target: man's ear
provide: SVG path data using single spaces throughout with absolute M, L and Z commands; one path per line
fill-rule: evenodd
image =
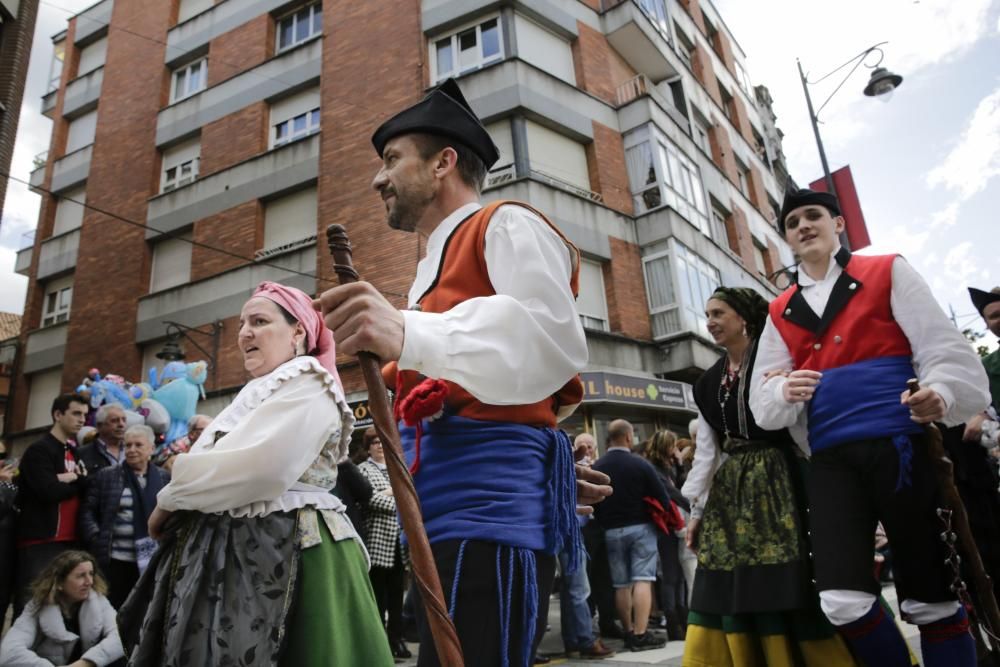
M 834 217 L 835 225 L 835 231 L 838 235 L 843 232 L 846 226 L 846 221 L 842 215 L 838 215 Z
M 435 175 L 439 178 L 443 178 L 457 168 L 458 160 L 457 153 L 452 146 L 447 146 L 440 151 L 437 157 L 435 165 Z

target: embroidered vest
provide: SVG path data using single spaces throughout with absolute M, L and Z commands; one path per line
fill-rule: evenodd
M 485 238 L 489 223 L 495 211 L 502 205 L 517 205 L 535 213 L 558 234 L 570 251 L 572 270 L 570 284 L 574 298 L 578 293 L 579 263 L 579 251 L 545 216 L 527 204 L 513 201 L 496 201 L 485 206 L 461 222 L 446 241 L 437 277 L 418 302 L 423 312 L 442 313 L 471 298 L 496 295 L 488 274 L 485 253 Z M 537 426 L 555 427 L 559 409 L 581 403 L 583 390 L 579 376 L 575 376 L 553 395 L 535 403 L 516 405 L 496 405 L 484 404 L 459 385 L 448 381 L 449 393 L 446 407 L 451 414 L 478 420 L 516 423 Z M 397 388 L 396 402 L 402 400 L 423 378 L 418 372 L 407 370 L 399 371 L 396 362 L 391 362 L 382 370 L 388 386 Z
M 796 285 L 791 287 L 769 305 L 771 319 L 791 353 L 795 368 L 821 371 L 881 357 L 908 357 L 912 354 L 909 341 L 893 317 L 891 307 L 892 267 L 895 255 L 869 256 L 851 255 L 832 292 L 824 313 L 812 313 Z

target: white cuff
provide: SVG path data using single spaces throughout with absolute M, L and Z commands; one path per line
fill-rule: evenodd
M 404 318 L 404 338 L 402 351 L 398 363 L 399 369 L 414 370 L 431 377 L 437 378 L 441 376 L 447 356 L 446 345 L 446 325 L 444 315 L 439 313 L 427 313 L 420 311 L 406 310 L 402 311 Z
M 955 421 L 952 415 L 955 404 L 954 394 L 948 386 L 942 383 L 929 383 L 928 387 L 937 393 L 943 400 L 945 404 L 945 414 L 941 421 L 948 426 L 955 426 L 963 422 L 961 421 Z

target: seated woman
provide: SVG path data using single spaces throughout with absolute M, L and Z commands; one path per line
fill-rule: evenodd
M 31 584 L 32 598 L 10 629 L 0 645 L 0 664 L 4 667 L 37 667 L 41 665 L 80 667 L 105 667 L 123 658 L 123 650 L 115 622 L 115 611 L 104 594 L 108 588 L 97 570 L 94 558 L 86 552 L 73 550 L 59 554 Z
M 177 458 L 170 483 L 162 489 L 148 527 L 151 537 L 160 538 L 169 517 L 174 513 L 162 544 L 119 615 L 129 664 L 144 667 L 160 665 L 392 665 L 393 661 L 368 579 L 366 552 L 339 499 L 329 492 L 336 484 L 337 463 L 346 453 L 353 420 L 336 373 L 334 343 L 308 296 L 300 290 L 265 281 L 242 308 L 237 344 L 251 379 L 232 402 L 207 427 L 186 455 Z
M 83 504 L 80 511 L 80 529 L 89 549 L 95 556 L 102 571 L 108 574 L 110 588 L 109 599 L 115 608 L 122 605 L 147 564 L 155 546 L 147 531 L 148 520 L 156 506 L 156 495 L 169 481 L 169 476 L 150 462 L 154 448 L 155 435 L 150 427 L 143 425 L 134 425 L 125 430 L 124 443 L 125 459 L 121 465 L 107 467 L 99 471 L 87 486 Z

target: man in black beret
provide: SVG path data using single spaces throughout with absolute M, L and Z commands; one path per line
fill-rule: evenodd
M 427 532 L 467 665 L 529 665 L 545 625 L 547 602 L 554 574 L 555 553 L 571 552 L 571 568 L 582 563 L 580 535 L 574 513 L 576 502 L 592 503 L 610 494 L 606 476 L 589 470 L 576 477 L 571 442 L 555 425 L 579 404 L 583 389 L 577 374 L 587 362 L 587 343 L 573 302 L 578 286 L 579 252 L 549 219 L 525 203 L 504 201 L 481 205 L 480 192 L 487 170 L 498 160 L 498 151 L 456 83 L 451 79 L 430 91 L 422 100 L 385 121 L 375 132 L 371 141 L 383 162 L 371 184 L 384 201 L 389 226 L 426 235 L 427 255 L 418 265 L 406 312 L 395 309 L 372 285 L 361 282 L 329 289 L 318 301 L 342 353 L 370 351 L 389 364 L 384 372 L 396 389 L 397 414 L 407 426 L 400 434 L 421 503 Z M 439 664 L 428 627 L 421 630 L 420 666 Z
M 893 550 L 895 583 L 904 619 L 921 627 L 922 658 L 928 667 L 973 667 L 977 656 L 966 613 L 950 586 L 952 577 L 935 510 L 941 504 L 922 425 L 938 421 L 954 427 L 983 410 L 988 402 L 986 377 L 975 354 L 938 305 L 925 281 L 900 255 L 852 255 L 838 240 L 844 224 L 836 198 L 828 193 L 800 190 L 787 193 L 778 226 L 800 261 L 795 284 L 771 303 L 751 380 L 750 406 L 758 425 L 765 429 L 806 428 L 812 455 L 807 487 L 815 578 L 822 609 L 863 665 L 909 665 L 909 653 L 904 639 L 877 599 L 881 589 L 872 572 L 872 538 L 877 523 L 882 522 Z M 909 378 L 918 378 L 920 389 L 912 394 L 907 386 Z
M 970 287 L 968 290 L 972 301 L 976 309 L 983 318 L 988 329 L 995 335 L 1000 337 L 1000 287 L 994 287 L 990 292 Z M 983 363 L 989 379 L 993 407 L 1000 414 L 1000 347 L 984 358 Z

